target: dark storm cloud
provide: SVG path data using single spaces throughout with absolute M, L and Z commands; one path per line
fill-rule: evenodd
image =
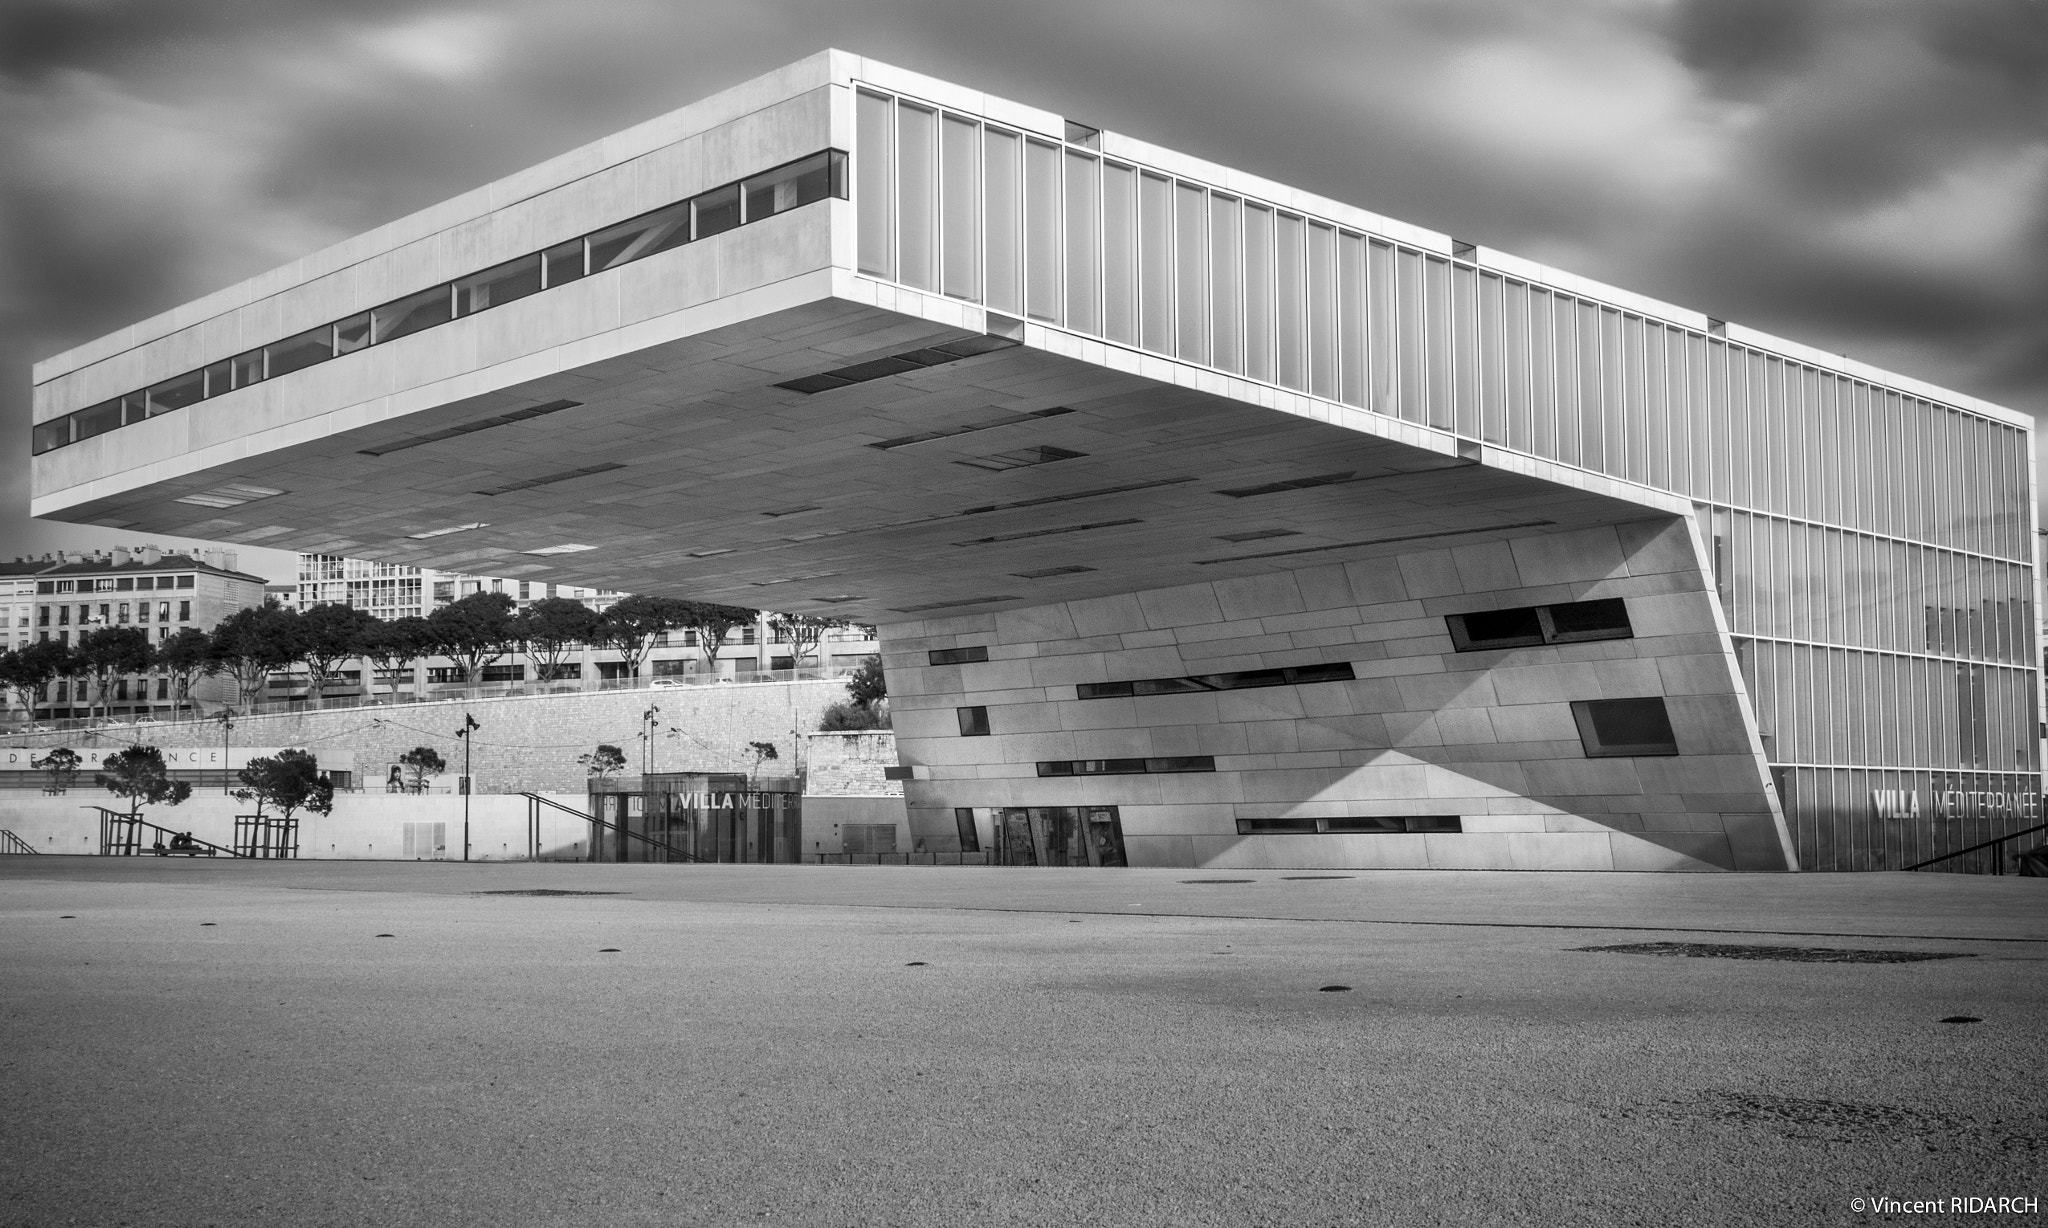
M 29 362 L 833 44 L 871 54 L 1510 251 L 2030 409 L 2048 402 L 2048 10 L 2040 0 L 1551 0 L 1290 0 L 1063 0 L 972 7 L 942 0 L 806 0 L 711 6 L 648 0 L 421 2 L 417 0 L 17 0 L 0 11 L 0 423 L 8 440 L 24 438 Z M 21 525 L 26 466 L 16 462 L 0 479 L 0 552 L 82 531 Z

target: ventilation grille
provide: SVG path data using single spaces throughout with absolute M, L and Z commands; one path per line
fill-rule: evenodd
M 1020 341 L 990 334 L 986 334 L 923 348 L 776 383 L 775 387 L 810 395 L 842 387 L 915 371 L 1018 345 Z
M 1230 556 L 1196 561 L 1199 566 L 1291 556 L 1319 552 L 1380 545 L 1548 526 L 1555 523 L 1546 519 L 1481 527 L 1394 536 L 1291 549 Z
M 903 436 L 871 443 L 866 446 L 880 450 L 888 450 L 1031 421 L 1044 418 L 1071 414 L 1073 410 L 1064 406 L 1013 414 L 973 424 Z
M 1127 518 L 1116 520 L 1025 531 L 992 536 L 953 543 L 960 547 L 1007 542 L 1026 539 L 1144 523 L 1143 519 Z
M 496 496 L 517 491 L 549 485 L 582 477 L 624 468 L 622 463 L 608 462 L 602 464 L 564 471 L 511 483 L 475 492 L 482 496 Z

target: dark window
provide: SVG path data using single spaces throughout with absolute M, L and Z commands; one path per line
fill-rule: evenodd
M 332 325 L 323 325 L 265 347 L 267 376 L 274 378 L 330 359 L 333 355 Z
M 689 205 L 680 203 L 629 220 L 593 234 L 589 239 L 589 267 L 593 273 L 685 244 L 690 240 Z
M 1472 651 L 1538 645 L 1544 642 L 1541 623 L 1534 606 L 1512 609 L 1477 612 L 1448 616 L 1446 620 L 1457 651 Z
M 192 575 L 182 575 L 177 577 L 177 588 L 191 588 L 195 586 L 195 577 Z M 164 587 L 160 583 L 159 587 Z
M 75 414 L 34 425 L 32 435 L 32 451 L 38 455 L 65 446 L 73 441 L 72 431 L 75 421 Z
M 337 354 L 347 354 L 366 348 L 371 342 L 371 314 L 366 312 L 357 314 L 335 324 L 335 346 Z
M 956 712 L 961 736 L 988 736 L 990 732 L 987 709 L 985 706 L 957 707 Z
M 223 360 L 207 366 L 203 372 L 205 387 L 204 396 L 209 397 L 222 395 L 234 389 L 233 372 L 233 364 L 231 360 Z
M 1349 661 L 1305 666 L 1228 673 L 1077 685 L 1077 698 L 1084 699 L 1193 693 L 1207 691 L 1242 689 L 1353 680 L 1355 674 Z
M 989 660 L 986 646 L 972 646 L 941 650 L 929 650 L 928 655 L 928 663 L 933 666 L 950 665 L 983 662 Z
M 1543 607 L 1551 625 L 1551 642 L 1563 642 L 1632 637 L 1632 628 L 1624 599 L 1614 599 L 1559 604 Z
M 1574 701 L 1571 705 L 1586 755 L 1591 757 L 1671 756 L 1679 753 L 1663 697 L 1647 697 L 1598 701 Z
M 1058 776 L 1210 772 L 1216 770 L 1212 756 L 1189 756 L 1183 757 L 1132 758 L 1060 761 L 1039 761 L 1036 766 L 1038 776 Z
M 78 412 L 72 416 L 76 424 L 76 438 L 82 440 L 120 427 L 123 423 L 123 402 L 121 398 L 111 400 Z
M 261 347 L 238 355 L 230 360 L 234 375 L 234 383 L 237 388 L 251 385 L 266 378 L 266 363 L 265 352 Z
M 732 229 L 740 224 L 739 193 L 737 186 L 727 186 L 703 194 L 693 199 L 691 206 L 694 213 L 694 236 L 700 239 Z
M 1314 834 L 1319 829 L 1315 818 L 1264 818 L 1260 819 L 1239 819 L 1236 824 L 1239 834 Z
M 582 240 L 578 239 L 549 248 L 542 254 L 545 266 L 546 285 L 551 288 L 586 276 L 585 259 Z
M 977 827 L 972 808 L 960 807 L 954 809 L 960 851 L 964 853 L 978 853 L 980 849 Z
M 1463 613 L 1445 617 L 1457 651 L 1473 651 L 1633 637 L 1624 599 L 1611 599 Z
M 1236 824 L 1239 834 L 1389 834 L 1456 833 L 1463 831 L 1460 816 L 1373 816 L 1318 819 L 1308 818 L 1239 819 Z
M 536 254 L 522 257 L 459 280 L 455 283 L 457 312 L 462 315 L 467 315 L 528 296 L 541 290 L 541 257 Z
M 835 152 L 819 154 L 746 181 L 743 185 L 745 220 L 751 222 L 807 204 L 844 193 L 834 185 L 843 180 L 842 155 Z
M 481 680 L 485 683 L 523 681 L 525 676 L 525 664 L 512 664 L 510 665 L 487 665 L 482 668 Z
M 450 286 L 443 284 L 405 297 L 372 310 L 372 344 L 379 344 L 445 323 L 452 318 Z
M 186 407 L 205 398 L 205 387 L 203 371 L 194 371 L 148 388 L 148 412 L 150 416 Z
M 116 579 L 115 586 L 117 591 L 131 591 L 136 587 L 136 582 L 131 578 L 122 577 Z
M 55 590 L 55 583 L 51 581 L 38 581 L 36 590 L 38 594 L 52 594 Z

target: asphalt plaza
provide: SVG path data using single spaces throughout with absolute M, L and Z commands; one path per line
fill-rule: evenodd
M 1865 1223 L 1852 1199 L 2039 1194 L 2048 1162 L 2048 1097 L 2042 1090 L 2048 882 L 1936 874 L 1709 876 L 1404 872 L 159 862 L 155 859 L 21 857 L 0 861 L 1 1224 L 998 1224 Z M 1814 962 L 1815 950 L 1949 955 L 1902 962 Z M 1722 947 L 1795 949 L 1806 961 L 1716 957 Z

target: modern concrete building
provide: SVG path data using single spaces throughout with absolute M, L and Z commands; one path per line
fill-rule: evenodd
M 935 849 L 972 842 L 1032 863 L 1666 869 L 1894 867 L 2034 821 L 2040 791 L 2031 422 L 2008 410 L 1134 139 L 842 52 L 826 52 L 50 359 L 35 368 L 34 514 L 410 565 L 851 616 L 881 624 L 914 833 Z

